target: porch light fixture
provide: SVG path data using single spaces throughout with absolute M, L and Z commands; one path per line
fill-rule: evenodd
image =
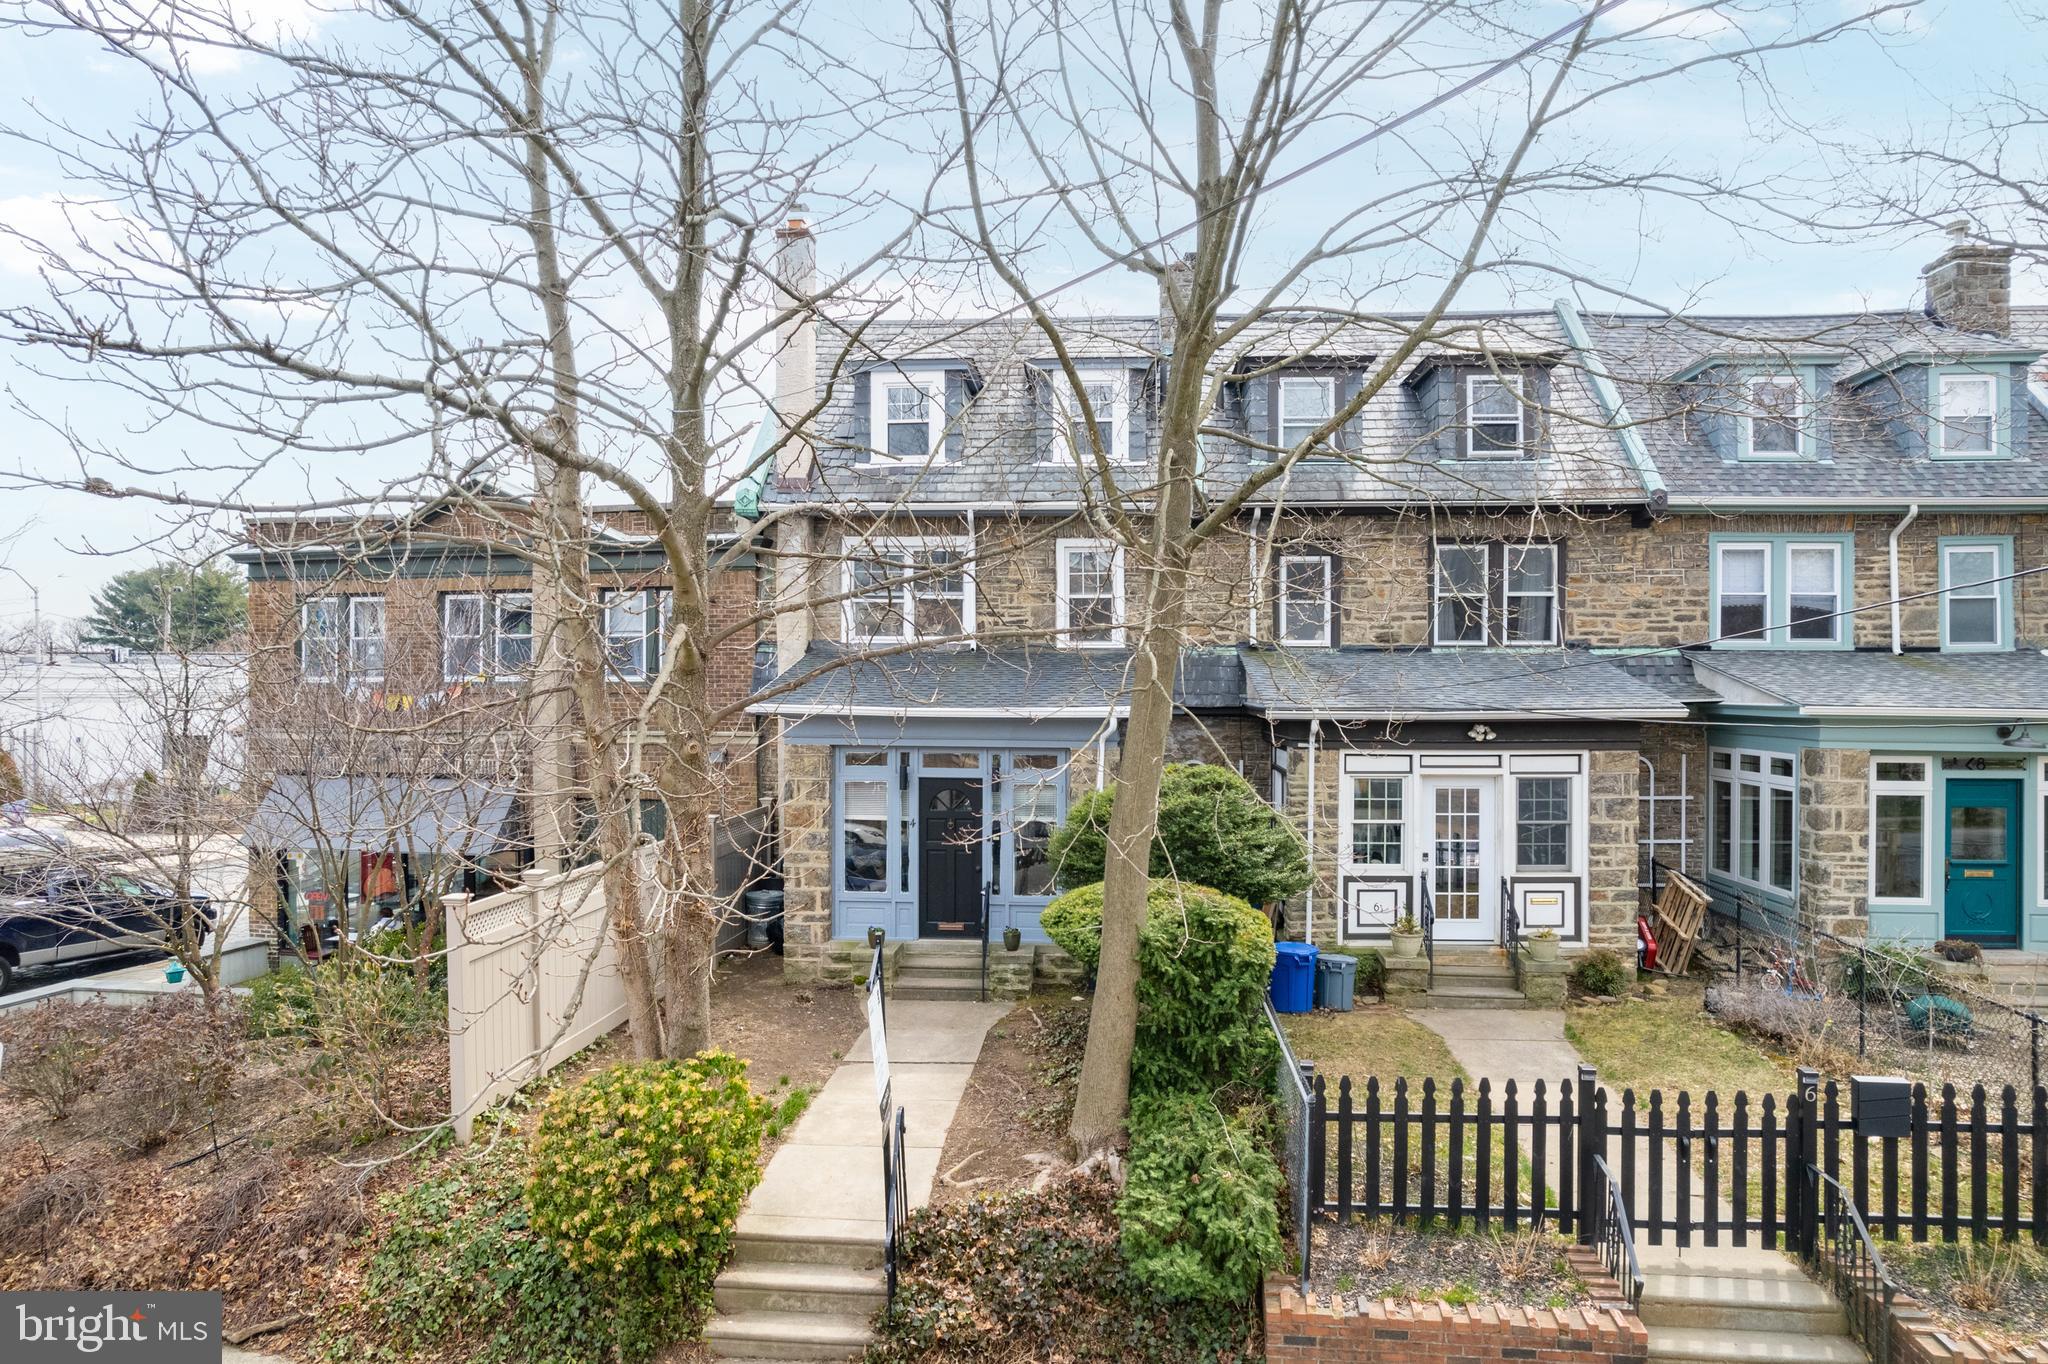
M 1467 732 L 1467 737 L 1475 742 L 1487 742 L 1496 738 L 1497 734 L 1491 727 L 1483 723 L 1479 723 L 1472 726 Z
M 2032 734 L 2030 725 L 2026 723 L 1998 727 L 1997 732 L 2003 746 L 2016 749 L 2037 750 L 2048 748 L 2048 743 Z

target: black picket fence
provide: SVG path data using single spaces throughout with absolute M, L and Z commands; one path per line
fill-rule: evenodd
M 1902 1135 L 1870 1135 L 1880 1117 L 1853 1113 L 1839 1083 L 1802 1069 L 1794 1093 L 1782 1095 L 1613 1094 L 1584 1066 L 1575 1079 L 1556 1085 L 1420 1084 L 1313 1080 L 1306 1182 L 1311 1206 L 1324 1216 L 1438 1221 L 1507 1230 L 1544 1223 L 1592 1245 L 1609 1221 L 1607 1162 L 1636 1242 L 1809 1247 L 1818 1221 L 1814 1175 L 1836 1181 L 1881 1239 L 2048 1238 L 2048 1089 L 1956 1092 L 1912 1086 Z

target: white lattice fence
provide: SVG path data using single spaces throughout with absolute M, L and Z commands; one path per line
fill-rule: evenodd
M 605 898 L 599 866 L 592 865 L 563 873 L 528 873 L 518 888 L 478 900 L 447 896 L 450 1077 L 453 1123 L 459 1142 L 468 1143 L 475 1116 L 502 1097 L 543 1074 L 624 1021 L 627 1006 L 613 942 L 606 931 Z

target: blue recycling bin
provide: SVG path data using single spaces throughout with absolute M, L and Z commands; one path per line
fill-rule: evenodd
M 1275 1012 L 1285 1014 L 1311 1012 L 1314 1004 L 1316 969 L 1318 950 L 1314 944 L 1294 942 L 1276 943 L 1276 959 L 1270 983 L 1269 994 Z

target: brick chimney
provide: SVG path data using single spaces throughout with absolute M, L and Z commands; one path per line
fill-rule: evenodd
M 1952 244 L 1933 262 L 1921 270 L 1926 283 L 1926 313 L 1937 322 L 1959 330 L 2003 334 L 2010 331 L 2011 265 L 2014 249 L 1971 241 L 1969 222 L 1960 219 L 1946 227 Z
M 793 430 L 816 400 L 816 316 L 807 308 L 778 325 L 773 408 L 784 431 Z M 815 240 L 804 217 L 793 216 L 775 232 L 777 244 L 773 265 L 778 308 L 809 304 L 816 290 Z M 786 443 L 777 454 L 776 483 L 783 489 L 808 489 L 815 472 L 815 450 L 806 433 Z

